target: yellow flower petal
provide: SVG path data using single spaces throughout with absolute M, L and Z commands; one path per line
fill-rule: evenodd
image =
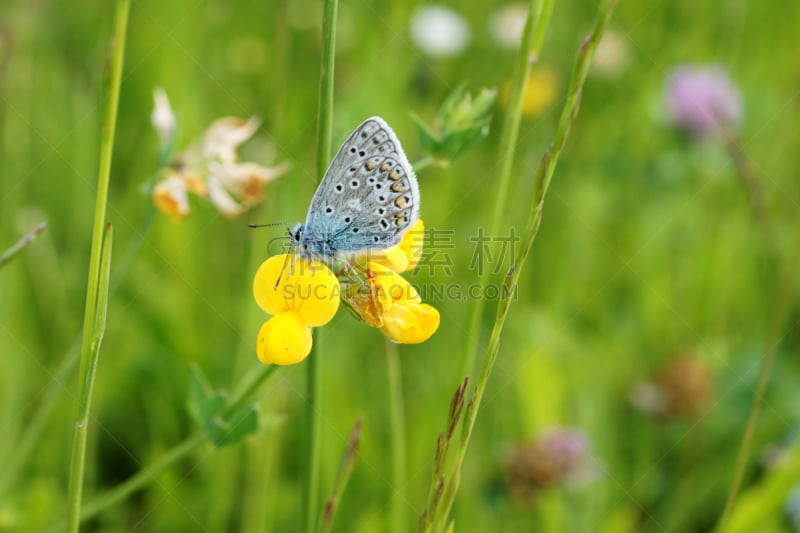
M 424 236 L 424 224 L 422 220 L 418 219 L 414 226 L 407 230 L 399 244 L 387 250 L 377 253 L 372 252 L 366 257 L 369 262 L 380 264 L 399 273 L 414 269 L 419 262 L 422 256 Z
M 393 304 L 386 312 L 383 317 L 383 326 L 381 330 L 388 338 L 395 342 L 405 344 L 417 344 L 428 340 L 438 328 L 440 323 L 440 316 L 438 311 L 430 305 L 412 301 L 407 301 Z
M 266 322 L 260 329 L 257 341 L 257 354 L 260 361 L 265 364 L 288 365 L 298 363 L 307 357 L 311 351 L 312 343 L 311 328 L 307 326 L 296 312 L 289 311 L 279 313 Z
M 277 314 L 284 311 L 295 311 L 306 325 L 314 327 L 321 326 L 332 320 L 338 310 L 340 293 L 339 283 L 336 277 L 325 264 L 318 260 L 308 261 L 293 255 L 282 254 L 271 257 L 260 266 L 254 278 L 254 296 L 257 303 L 268 314 Z M 276 288 L 276 282 L 280 277 L 280 282 Z
M 413 286 L 398 273 L 378 263 L 370 263 L 369 267 L 368 284 L 373 283 L 377 288 L 381 297 L 386 299 L 389 304 L 399 301 L 421 301 L 419 294 Z
M 408 270 L 409 260 L 404 251 L 399 245 L 396 246 L 385 251 L 379 256 L 371 258 L 373 262 L 376 262 L 387 267 L 396 272 L 404 272 Z

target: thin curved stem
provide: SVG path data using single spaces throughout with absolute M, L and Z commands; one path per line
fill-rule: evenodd
M 800 261 L 800 231 L 796 230 L 798 236 L 791 253 L 783 268 L 778 286 L 777 303 L 775 312 L 767 339 L 766 349 L 762 357 L 755 391 L 735 463 L 733 476 L 726 500 L 725 506 L 717 529 L 718 533 L 722 533 L 727 530 L 751 455 L 759 418 L 776 353 L 782 337 L 782 329 L 791 310 L 792 299 L 796 289 L 797 266 Z

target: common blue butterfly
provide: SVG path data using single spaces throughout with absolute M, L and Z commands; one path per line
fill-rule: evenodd
M 394 132 L 382 118 L 376 116 L 367 119 L 354 130 L 335 155 L 312 199 L 305 223 L 298 223 L 289 231 L 291 243 L 300 249 L 300 256 L 307 259 L 313 257 L 329 262 L 373 250 L 383 250 L 398 244 L 406 230 L 415 224 L 419 216 L 420 196 L 417 180 Z

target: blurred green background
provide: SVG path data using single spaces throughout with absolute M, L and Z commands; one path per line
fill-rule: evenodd
M 525 272 L 470 448 L 455 512 L 456 531 L 709 531 L 722 513 L 762 354 L 776 341 L 778 351 L 737 518 L 741 531 L 752 518 L 761 531 L 794 531 L 789 493 L 800 477 L 762 459 L 769 450 L 791 454 L 800 416 L 797 289 L 779 275 L 797 238 L 800 68 L 796 54 L 800 4 L 783 0 L 637 2 L 622 0 L 610 27 L 627 59 L 612 74 L 595 69 L 589 75 L 579 116 L 553 180 L 540 233 Z M 254 345 L 264 315 L 252 300 L 252 276 L 281 229 L 248 230 L 246 222 L 301 221 L 313 193 L 321 3 L 315 0 L 138 2 L 132 4 L 108 208 L 115 231 L 111 297 L 92 410 L 85 501 L 103 493 L 151 463 L 195 429 L 186 409 L 190 362 L 197 363 L 216 387 L 229 388 L 257 362 Z M 0 273 L 0 471 L 20 470 L 0 496 L 0 530 L 37 531 L 63 517 L 72 426 L 77 404 L 77 375 L 56 373 L 80 337 L 94 204 L 104 70 L 113 20 L 112 3 L 10 0 L 0 4 L 0 249 L 5 249 L 42 219 L 49 229 Z M 286 421 L 270 431 L 218 450 L 208 446 L 160 475 L 143 490 L 89 522 L 91 531 L 294 531 L 299 529 L 305 371 L 301 364 L 281 369 L 260 396 L 263 412 L 285 413 Z M 486 22 L 504 4 L 483 0 L 448 3 L 470 23 L 472 39 L 462 53 L 449 58 L 429 58 L 410 38 L 409 21 L 421 2 L 341 1 L 336 58 L 334 146 L 367 116 L 381 115 L 394 127 L 412 163 L 422 157 L 410 111 L 431 121 L 444 98 L 458 86 L 502 88 L 510 78 L 515 53 L 495 43 Z M 337 531 L 386 531 L 391 482 L 386 361 L 383 336 L 343 312 L 318 332 L 323 346 L 322 494 L 329 494 L 335 469 L 355 418 L 364 418 L 361 453 L 335 522 Z M 158 171 L 158 140 L 149 122 L 155 86 L 165 87 L 179 120 L 178 146 L 184 148 L 220 116 L 260 117 L 262 126 L 241 157 L 266 164 L 289 161 L 292 170 L 268 187 L 266 202 L 239 219 L 227 220 L 205 202 L 195 202 L 193 215 L 179 223 L 160 213 L 148 224 L 153 202 L 143 190 Z M 412 529 L 425 504 L 436 437 L 444 427 L 450 398 L 461 379 L 461 357 L 470 301 L 434 300 L 443 320 L 437 334 L 423 345 L 400 347 L 407 422 L 408 480 L 405 518 Z M 722 146 L 684 137 L 668 124 L 663 91 L 668 70 L 679 63 L 720 63 L 743 92 L 741 145 L 765 184 L 772 225 L 754 222 L 746 192 Z M 470 237 L 486 224 L 495 182 L 502 98 L 498 100 L 489 137 L 448 166 L 419 172 L 423 218 L 428 228 L 454 230 L 453 277 L 423 268 L 406 277 L 418 286 L 451 283 L 464 288 L 477 280 Z M 554 100 L 523 119 L 506 224 L 521 231 L 530 203 L 536 165 L 553 135 L 574 55 L 597 10 L 593 1 L 557 1 L 540 62 L 559 82 Z M 525 505 L 509 496 L 509 457 L 517 446 L 559 425 L 577 428 L 591 440 L 591 480 L 545 487 Z M 653 416 L 631 405 L 631 391 L 662 378 L 677 354 L 692 361 L 707 394 L 675 416 Z M 18 462 L 18 445 L 42 401 L 53 393 L 58 399 L 24 464 Z M 774 325 L 781 295 L 791 300 L 788 319 Z M 490 301 L 484 323 L 487 334 L 495 311 Z M 692 381 L 679 372 L 672 382 Z

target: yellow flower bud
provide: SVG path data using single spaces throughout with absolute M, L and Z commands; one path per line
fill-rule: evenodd
M 293 311 L 287 311 L 278 313 L 266 322 L 259 331 L 257 342 L 257 354 L 260 361 L 265 364 L 288 365 L 298 363 L 307 357 L 311 351 L 312 343 L 311 328 L 305 324 L 298 313 Z
M 339 303 L 339 283 L 336 277 L 325 264 L 318 260 L 305 260 L 293 255 L 282 254 L 271 257 L 260 266 L 254 278 L 254 296 L 257 303 L 265 312 L 275 315 L 285 311 L 295 311 L 306 326 L 320 327 L 333 319 L 338 309 Z M 280 277 L 280 281 L 276 288 L 276 282 Z

